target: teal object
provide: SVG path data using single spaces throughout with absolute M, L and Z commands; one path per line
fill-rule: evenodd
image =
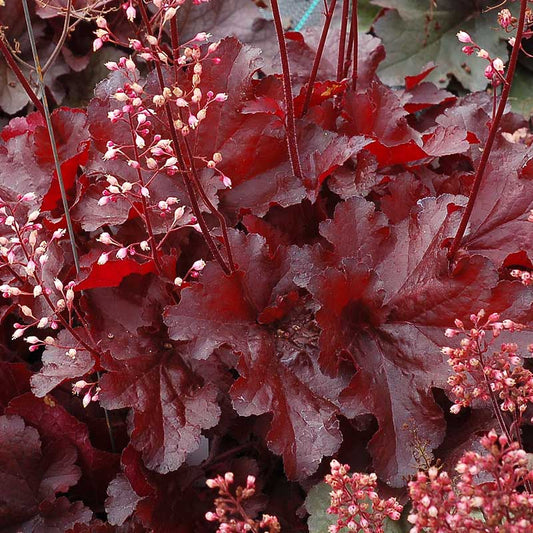
M 309 18 L 312 14 L 320 2 L 322 0 L 314 0 L 302 16 L 296 25 L 294 29 L 294 31 L 300 31 L 303 29 Z

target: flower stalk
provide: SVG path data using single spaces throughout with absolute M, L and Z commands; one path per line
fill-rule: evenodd
M 494 143 L 510 92 L 515 72 L 522 39 L 524 32 L 524 25 L 526 16 L 527 0 L 521 0 L 520 7 L 520 13 L 516 35 L 514 43 L 498 107 L 491 123 L 488 139 L 484 147 L 480 162 L 476 171 L 474 182 L 467 205 L 464 212 L 458 229 L 448 253 L 448 260 L 453 261 L 462 241 L 469 220 L 471 216 L 489 158 Z

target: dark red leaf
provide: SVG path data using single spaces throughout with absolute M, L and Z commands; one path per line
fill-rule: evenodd
M 32 374 L 27 365 L 20 363 L 11 363 L 3 361 L 0 361 L 0 414 L 4 414 L 4 410 L 10 400 L 29 391 L 29 382 Z
M 17 416 L 1 416 L 0 421 L 0 526 L 3 530 L 29 532 L 41 530 L 47 532 L 46 526 L 52 527 L 61 524 L 66 530 L 77 522 L 88 522 L 92 516 L 92 512 L 86 508 L 79 502 L 74 504 L 62 497 L 56 500 L 55 494 L 68 491 L 80 479 L 80 469 L 74 464 L 77 457 L 75 448 L 59 441 L 41 448 L 41 443 L 37 429 L 25 426 L 23 419 Z
M 141 497 L 133 490 L 129 481 L 123 474 L 119 474 L 116 478 L 111 481 L 108 488 L 108 498 L 106 501 L 106 510 L 108 519 L 111 524 L 120 526 L 132 515 Z
M 57 441 L 68 443 L 77 449 L 78 461 L 82 475 L 75 492 L 85 496 L 85 503 L 102 504 L 107 487 L 118 467 L 118 456 L 95 448 L 91 443 L 87 426 L 70 414 L 50 395 L 42 399 L 36 398 L 32 393 L 27 393 L 12 400 L 5 414 L 22 416 L 26 424 L 38 429 L 43 444 L 53 443 Z
M 401 98 L 403 103 L 404 108 L 407 112 L 412 113 L 428 108 L 435 105 L 448 104 L 455 100 L 455 96 L 447 91 L 438 88 L 432 83 L 426 82 L 416 86 L 410 90 L 405 91 Z
M 43 366 L 40 371 L 32 376 L 31 380 L 32 390 L 36 396 L 43 397 L 64 381 L 76 378 L 80 378 L 93 371 L 95 363 L 94 356 L 85 349 L 75 337 L 67 330 L 61 330 L 57 337 L 56 344 L 47 345 L 43 354 L 42 359 Z M 75 332 L 85 340 L 86 335 L 83 328 L 77 328 Z M 72 348 L 75 349 L 76 353 L 75 357 L 67 356 L 67 351 Z
M 59 191 L 54 180 L 54 161 L 47 129 L 32 118 L 25 128 L 20 122 L 8 133 L 5 146 L 0 146 L 0 170 L 1 184 L 0 189 L 4 200 L 15 200 L 19 194 L 34 192 L 40 200 L 47 196 L 47 208 L 55 206 L 58 200 Z M 86 115 L 84 111 L 64 108 L 60 108 L 52 113 L 52 121 L 59 157 L 65 169 L 67 185 L 71 184 L 78 166 L 84 163 L 88 146 L 88 132 L 86 128 Z

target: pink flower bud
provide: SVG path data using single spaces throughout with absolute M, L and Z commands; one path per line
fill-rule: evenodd
M 473 43 L 473 42 L 470 36 L 467 32 L 461 31 L 460 31 L 456 34 L 458 39 L 461 43 Z
M 223 174 L 222 177 L 222 181 L 224 186 L 228 188 L 230 188 L 232 187 L 232 183 L 231 179 L 227 176 Z
M 120 248 L 116 254 L 116 257 L 121 260 L 126 258 L 128 254 L 128 249 L 126 248 Z
M 195 271 L 200 271 L 204 269 L 206 265 L 205 260 L 204 262 L 201 258 L 200 260 L 195 261 L 192 266 L 191 269 Z
M 142 43 L 137 39 L 129 39 L 130 47 L 134 49 L 136 51 L 141 51 L 143 47 L 142 48 Z
M 89 390 L 84 396 L 82 402 L 83 407 L 85 408 L 88 406 L 92 399 L 91 395 L 91 391 Z
M 128 70 L 133 72 L 136 68 L 135 62 L 130 58 L 129 57 L 126 61 L 125 65 L 127 69 Z
M 104 232 L 100 234 L 100 236 L 96 240 L 104 244 L 111 244 L 112 240 L 110 234 L 106 232 Z
M 208 54 L 214 53 L 218 48 L 220 44 L 220 41 L 216 41 L 218 42 L 212 43 L 210 44 L 208 48 Z
M 72 303 L 75 297 L 74 289 L 70 288 L 66 291 L 66 298 L 67 304 L 68 304 Z
M 149 157 L 149 158 L 146 159 L 146 163 L 147 167 L 151 170 L 155 170 L 157 167 L 157 161 L 154 159 Z M 142 190 L 141 193 L 142 195 Z
M 16 329 L 14 333 L 12 335 L 12 340 L 16 340 L 16 339 L 21 337 L 24 333 L 24 329 Z
M 130 2 L 130 5 L 127 7 L 126 12 L 127 19 L 131 22 L 133 22 L 135 19 L 136 15 L 136 11 Z
M 95 52 L 102 48 L 103 44 L 103 42 L 101 38 L 96 38 L 93 42 L 93 52 Z
M 97 262 L 98 265 L 103 265 L 107 263 L 108 261 L 108 253 L 102 253 L 99 258 Z
M 204 32 L 200 32 L 196 34 L 196 36 L 191 40 L 199 42 L 205 42 L 210 36 L 211 38 L 211 34 Z
M 214 100 L 217 102 L 224 102 L 228 99 L 228 95 L 225 93 L 219 93 L 215 95 Z
M 493 67 L 497 72 L 502 73 L 504 72 L 504 65 L 503 61 L 499 58 L 495 58 L 492 63 Z

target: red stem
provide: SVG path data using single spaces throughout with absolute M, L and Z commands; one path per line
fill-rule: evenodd
M 162 268 L 159 259 L 157 245 L 149 217 L 149 213 L 146 199 L 141 192 L 141 203 L 147 231 L 149 237 L 152 257 L 155 265 L 159 274 L 162 274 Z M 131 115 L 129 113 L 129 122 L 132 139 L 135 160 L 140 164 L 141 163 L 136 143 L 134 127 Z M 142 188 L 144 188 L 144 182 L 141 169 L 138 166 L 137 173 L 139 182 Z
M 271 4 L 278 42 L 282 67 L 284 92 L 286 108 L 286 120 L 287 140 L 289 155 L 293 173 L 298 179 L 303 180 L 303 175 L 300 162 L 297 140 L 295 120 L 290 72 L 287 49 L 286 45 L 281 17 L 277 0 L 271 0 Z
M 179 43 L 178 24 L 176 16 L 171 19 L 170 23 L 171 33 L 172 51 L 174 72 L 175 78 L 175 82 L 178 83 L 178 76 L 179 66 L 178 62 L 179 58 Z
M 352 0 L 352 8 L 351 27 L 353 50 L 353 57 L 352 80 L 352 89 L 354 92 L 356 91 L 358 74 L 358 10 L 358 0 Z
M 312 95 L 314 83 L 316 79 L 317 74 L 326 41 L 337 0 L 331 0 L 330 5 L 325 15 L 325 20 L 316 54 L 307 86 L 306 96 L 303 107 L 302 115 L 305 115 L 309 107 Z
M 343 79 L 347 77 L 352 60 L 353 46 L 353 29 L 350 24 L 348 36 L 348 47 L 346 53 L 344 64 L 342 77 Z
M 32 102 L 43 117 L 45 116 L 45 112 L 41 102 L 29 84 L 6 45 L 2 36 L 0 36 L 0 51 L 13 72 L 23 87 L 26 93 Z
M 342 13 L 340 33 L 339 40 L 338 61 L 337 66 L 337 81 L 339 82 L 343 79 L 344 63 L 345 54 L 346 38 L 348 19 L 349 0 L 343 0 L 343 8 Z
M 228 234 L 227 224 L 224 216 L 212 203 L 203 189 L 195 166 L 192 151 L 188 140 L 185 136 L 183 139 L 186 149 L 194 179 L 194 183 L 199 194 L 206 207 L 216 216 L 219 222 L 221 229 L 226 250 L 230 270 L 233 272 L 237 270 L 234 261 Z
M 527 0 L 521 0 L 521 5 L 517 31 L 510 59 L 506 77 L 497 111 L 492 121 L 488 138 L 483 151 L 479 165 L 477 169 L 474 182 L 465 211 L 462 218 L 456 235 L 448 253 L 448 259 L 453 260 L 457 251 L 460 246 L 478 194 L 484 173 L 496 136 L 501 119 L 503 115 L 510 91 L 516 67 L 522 39 L 527 5 Z

